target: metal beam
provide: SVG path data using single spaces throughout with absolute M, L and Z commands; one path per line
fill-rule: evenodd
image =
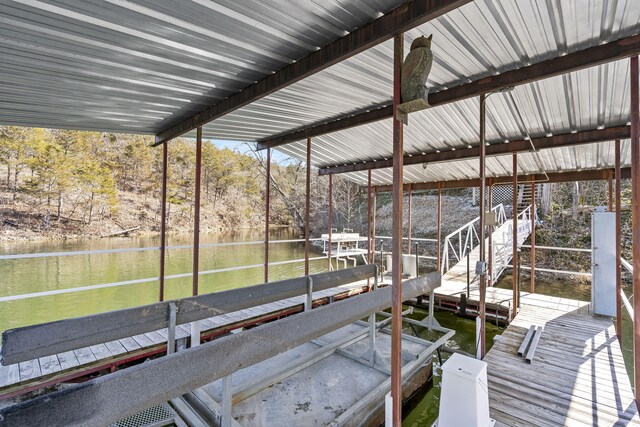
M 598 130 L 579 131 L 575 133 L 559 134 L 548 137 L 544 137 L 511 141 L 509 143 L 499 142 L 486 146 L 486 156 L 496 156 L 510 154 L 516 152 L 532 152 L 532 145 L 538 150 L 564 147 L 592 143 L 612 141 L 616 139 L 625 139 L 630 137 L 630 128 L 626 126 L 617 126 Z M 404 157 L 403 165 L 429 164 L 450 161 L 477 158 L 480 154 L 480 142 L 470 148 L 463 148 L 450 151 L 428 153 L 424 154 L 420 153 L 408 154 Z M 326 175 L 392 167 L 392 160 L 382 158 L 361 163 L 336 166 L 328 166 L 319 169 L 319 175 Z
M 358 320 L 373 312 L 381 311 L 389 307 L 391 298 L 391 289 L 386 287 L 312 310 L 301 313 L 236 334 L 232 334 L 204 344 L 101 377 L 0 410 L 0 419 L 4 427 L 46 425 L 50 426 L 91 425 L 109 425 L 134 414 L 222 378 L 238 370 L 258 363 Z M 440 282 L 441 276 L 438 272 L 406 281 L 402 297 L 405 301 L 425 293 L 433 281 Z
M 490 93 L 511 86 L 521 85 L 617 60 L 640 54 L 640 34 L 597 46 L 591 47 L 560 57 L 554 58 L 521 68 L 505 72 L 496 76 L 491 76 L 434 93 L 429 96 L 429 102 L 431 106 L 437 106 L 478 96 L 482 93 Z M 309 125 L 304 128 L 263 139 L 258 142 L 258 149 L 264 149 L 274 147 L 301 140 L 310 137 L 315 137 L 392 117 L 392 106 L 390 102 L 375 109 L 362 112 L 355 112 L 331 121 Z
M 196 148 L 195 182 L 194 208 L 193 255 L 192 296 L 196 296 L 199 292 L 199 277 L 198 270 L 199 272 L 200 226 L 201 188 L 202 162 L 202 128 L 200 125 L 197 129 Z
M 72 350 L 157 330 L 168 327 L 171 303 L 177 307 L 176 324 L 182 324 L 248 308 L 304 294 L 307 290 L 307 277 L 297 278 L 181 299 L 60 321 L 13 329 L 3 332 L 0 353 L 2 364 L 8 365 L 66 351 Z M 375 265 L 366 265 L 338 271 L 311 275 L 315 292 L 375 277 Z
M 397 117 L 397 107 L 401 102 L 401 84 L 402 66 L 404 58 L 404 34 L 400 33 L 394 37 L 393 78 L 393 104 L 394 108 L 393 119 L 393 167 L 392 218 L 392 240 L 391 244 L 392 262 L 392 328 L 391 351 L 391 379 L 392 419 L 394 427 L 400 427 L 402 420 L 402 380 L 401 376 L 402 362 L 401 354 L 402 336 L 402 259 L 403 241 L 402 237 L 403 229 L 403 159 L 404 155 L 403 144 L 403 125 Z
M 614 169 L 595 169 L 593 170 L 588 170 L 565 172 L 555 172 L 544 174 L 522 175 L 518 176 L 518 180 L 523 181 L 530 181 L 550 183 L 601 180 L 607 180 L 609 171 Z M 480 183 L 480 179 L 464 179 L 462 180 L 425 182 L 411 184 L 414 191 L 432 190 L 440 188 L 445 189 L 468 188 L 479 187 Z M 512 177 L 492 177 L 493 185 L 505 185 L 511 183 Z M 375 186 L 374 188 L 376 193 L 392 192 L 392 185 Z M 631 178 L 631 168 L 621 168 L 621 178 Z M 404 188 L 408 189 L 408 184 L 404 184 Z
M 394 34 L 407 31 L 447 13 L 470 2 L 472 0 L 413 0 L 405 3 L 382 16 L 296 61 L 288 65 L 263 79 L 194 115 L 175 124 L 171 124 L 157 135 L 155 145 L 159 145 L 229 113 L 314 74 L 392 38 Z
M 328 258 L 328 271 L 332 271 L 332 233 L 333 199 L 333 177 L 329 175 L 329 196 L 328 219 L 328 252 L 327 250 Z M 338 264 L 338 261 L 335 263 Z

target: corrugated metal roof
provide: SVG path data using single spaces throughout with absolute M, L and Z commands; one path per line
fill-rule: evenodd
M 167 0 L 94 0 L 79 2 L 71 0 L 0 0 L 0 88 L 5 95 L 0 102 L 0 123 L 84 129 L 158 133 L 169 120 L 193 114 L 397 6 L 403 0 L 320 0 L 300 2 L 233 0 L 194 0 L 177 3 Z M 638 33 L 640 26 L 640 3 L 636 0 L 565 0 L 561 1 L 477 0 L 407 33 L 405 49 L 420 34 L 433 34 L 434 63 L 429 82 L 433 92 Z M 393 49 L 389 41 L 318 73 L 208 124 L 204 129 L 204 137 L 252 141 L 391 102 Z M 628 119 L 628 61 L 620 61 L 515 88 L 511 95 L 495 94 L 488 99 L 487 140 L 495 142 L 625 124 Z M 433 108 L 413 115 L 405 132 L 405 149 L 409 154 L 447 150 L 478 144 L 478 100 L 472 99 Z M 391 156 L 391 121 L 387 120 L 315 138 L 312 162 L 315 166 L 352 163 Z M 474 160 L 445 165 L 407 167 L 406 175 L 408 181 L 454 179 L 477 176 Z M 604 153 L 581 147 L 557 151 L 543 164 L 545 168 L 594 168 L 605 162 Z M 492 158 L 487 164 L 491 175 L 509 174 L 511 159 Z M 303 141 L 279 148 L 300 160 L 305 158 Z M 392 182 L 389 172 L 374 171 L 378 183 Z M 360 183 L 366 173 L 348 175 Z M 526 153 L 522 155 L 523 168 L 528 162 Z
M 300 2 L 237 0 L 195 0 L 176 2 L 169 0 L 41 0 L 0 0 L 0 89 L 3 93 L 0 109 L 0 123 L 35 126 L 151 133 L 159 133 L 167 119 L 190 115 L 247 86 L 396 7 L 403 0 L 312 0 Z

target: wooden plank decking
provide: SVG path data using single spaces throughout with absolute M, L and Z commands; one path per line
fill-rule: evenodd
M 151 332 L 41 358 L 6 366 L 0 365 L 0 400 L 19 394 L 106 369 L 113 369 L 118 365 L 166 351 L 167 328 Z M 220 335 L 241 327 L 265 321 L 302 310 L 306 296 L 303 295 L 201 320 L 201 336 L 205 339 Z M 340 299 L 359 294 L 367 289 L 367 280 L 312 293 L 314 304 L 322 304 L 331 299 Z M 190 338 L 190 324 L 176 326 L 176 340 Z
M 563 304 L 557 305 L 553 298 L 537 295 L 533 302 L 550 298 L 549 304 L 531 305 L 525 303 L 519 313 L 485 357 L 488 367 L 489 392 L 491 416 L 498 421 L 498 425 L 513 426 L 623 426 L 640 424 L 631 386 L 613 324 L 610 319 L 583 314 Z M 531 325 L 543 326 L 543 332 L 534 357 L 530 365 L 517 355 L 518 348 Z

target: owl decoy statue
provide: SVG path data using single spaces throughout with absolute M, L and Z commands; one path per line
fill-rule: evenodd
M 410 51 L 406 57 L 403 64 L 401 78 L 401 92 L 402 102 L 405 103 L 416 100 L 427 100 L 429 90 L 426 84 L 432 66 L 433 58 L 431 48 L 432 34 L 428 37 L 422 36 L 415 39 L 411 44 Z

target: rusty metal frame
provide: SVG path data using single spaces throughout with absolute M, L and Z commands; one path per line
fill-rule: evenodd
M 268 284 L 269 278 L 269 237 L 270 215 L 270 195 L 271 167 L 271 148 L 267 152 L 266 167 L 265 200 L 265 221 L 264 266 L 264 282 Z
M 168 146 L 166 143 L 163 147 L 162 160 L 162 173 L 161 196 L 161 208 L 160 231 L 160 237 L 159 284 L 159 301 L 164 301 L 165 279 L 166 246 L 167 204 L 167 192 L 168 170 Z
M 615 195 L 616 249 L 616 332 L 621 348 L 622 346 L 622 275 L 621 266 L 622 261 L 621 256 L 622 243 L 621 230 L 621 192 L 620 153 L 620 140 L 615 140 Z
M 507 155 L 515 152 L 530 152 L 534 146 L 539 150 L 611 141 L 615 139 L 625 139 L 630 137 L 630 128 L 626 126 L 617 126 L 601 129 L 580 131 L 575 133 L 558 134 L 536 138 L 510 141 L 507 145 L 502 141 L 486 146 L 485 156 L 491 156 Z M 419 152 L 405 154 L 403 162 L 405 166 L 427 163 L 436 163 L 477 158 L 480 152 L 480 142 L 470 148 L 459 148 L 455 150 L 427 153 L 423 154 Z M 392 159 L 379 158 L 374 160 L 352 164 L 332 166 L 326 166 L 318 170 L 319 175 L 325 175 L 336 174 L 374 169 L 388 168 L 392 166 Z
M 633 275 L 633 296 L 640 296 L 640 128 L 640 93 L 638 56 L 633 56 L 630 62 L 630 94 L 631 150 L 632 218 L 632 253 Z M 633 297 L 634 310 L 633 329 L 633 336 L 634 382 L 634 389 L 636 404 L 640 407 L 640 297 Z
M 306 142 L 306 179 L 305 202 L 305 275 L 309 275 L 309 271 L 310 263 L 309 265 L 310 247 L 310 192 L 311 180 L 311 138 L 308 138 Z
M 518 269 L 518 258 L 517 254 L 518 246 L 518 181 L 517 170 L 518 172 L 517 153 L 512 153 L 513 173 L 512 171 L 513 179 L 512 183 L 513 199 L 513 221 L 512 236 L 513 244 L 512 261 L 513 271 L 512 276 L 513 290 L 511 320 L 513 320 L 517 314 L 519 304 L 518 299 L 519 295 L 518 290 L 518 279 L 517 275 Z
M 200 387 L 232 373 L 237 370 L 260 362 L 362 318 L 372 312 L 382 311 L 390 305 L 391 291 L 387 286 L 358 296 L 304 312 L 236 334 L 232 334 L 204 344 L 101 377 L 6 408 L 0 409 L 0 418 L 6 427 L 29 425 L 107 425 Z M 406 281 L 402 299 L 410 299 L 422 294 L 441 277 L 439 272 Z
M 636 35 L 600 45 L 591 47 L 563 56 L 554 58 L 497 75 L 485 77 L 478 80 L 434 93 L 429 96 L 429 102 L 431 106 L 437 106 L 478 96 L 483 93 L 488 93 L 498 91 L 507 87 L 520 85 L 576 71 L 640 54 L 640 36 Z M 367 111 L 351 113 L 328 122 L 324 121 L 260 140 L 258 144 L 259 149 L 264 149 L 302 140 L 308 137 L 314 137 L 393 117 L 392 105 L 390 103 Z
M 156 136 L 155 145 L 161 144 L 227 114 L 329 67 L 392 38 L 394 34 L 406 31 L 432 20 L 470 2 L 472 0 L 412 0 L 401 5 L 384 15 L 337 39 L 318 50 L 310 53 L 250 86 L 187 118 L 169 120 L 166 127 Z
M 393 101 L 394 107 L 393 130 L 393 155 L 392 236 L 391 248 L 392 256 L 392 328 L 391 351 L 391 393 L 393 413 L 392 412 L 393 427 L 400 427 L 402 420 L 402 380 L 401 376 L 402 362 L 401 354 L 402 322 L 402 279 L 403 217 L 402 213 L 403 207 L 403 125 L 397 116 L 397 107 L 401 102 L 401 83 L 402 65 L 404 58 L 404 33 L 394 36 Z

